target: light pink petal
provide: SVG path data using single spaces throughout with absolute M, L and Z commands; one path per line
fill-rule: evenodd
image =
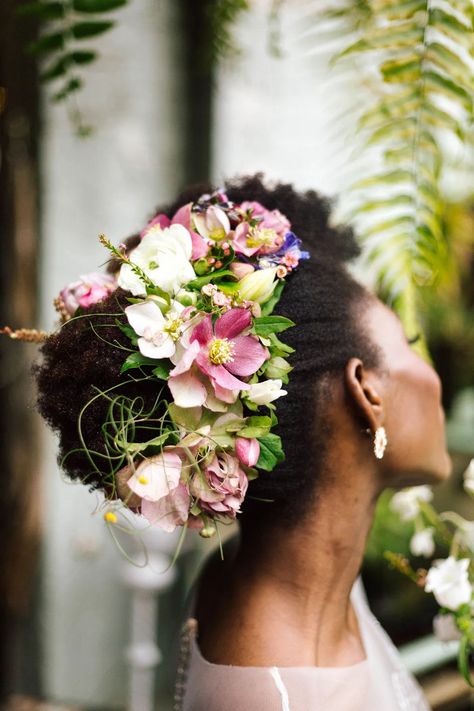
M 248 385 L 234 377 L 223 365 L 216 365 L 209 363 L 207 370 L 207 373 L 211 379 L 214 385 L 216 384 L 222 388 L 234 391 L 249 389 Z
M 191 222 L 191 211 L 192 203 L 190 202 L 178 209 L 176 213 L 173 216 L 171 222 L 173 224 L 177 223 L 182 225 L 189 230 Z
M 143 238 L 154 226 L 159 226 L 163 229 L 170 225 L 170 219 L 164 214 L 158 214 L 149 222 L 141 232 L 140 235 Z
M 205 240 L 197 233 L 191 230 L 190 229 L 190 233 L 192 242 L 192 260 L 198 259 L 207 255 L 209 247 Z
M 198 341 L 194 341 L 183 351 L 180 359 L 177 363 L 175 367 L 170 372 L 170 380 L 188 371 L 191 367 L 194 361 L 200 350 L 200 346 Z
M 190 496 L 186 486 L 180 484 L 169 495 L 156 502 L 152 502 L 145 500 L 142 501 L 141 512 L 150 523 L 167 532 L 173 532 L 177 525 L 182 525 L 188 520 L 190 501 Z
M 235 441 L 235 450 L 239 459 L 244 465 L 252 467 L 257 463 L 260 453 L 260 445 L 257 439 L 250 439 L 241 437 L 237 437 Z
M 260 246 L 252 247 L 247 247 L 247 238 L 249 230 L 249 224 L 244 222 L 238 225 L 236 229 L 234 234 L 233 245 L 234 249 L 237 253 L 241 253 L 249 257 L 256 253 L 259 250 Z
M 226 364 L 227 370 L 236 375 L 245 377 L 254 374 L 259 369 L 266 359 L 268 351 L 263 347 L 257 339 L 251 336 L 240 336 L 233 340 L 234 349 L 233 356 L 234 359 Z
M 211 317 L 212 316 L 208 315 L 194 328 L 190 339 L 192 343 L 192 341 L 198 341 L 202 345 L 206 345 L 213 338 L 212 323 Z
M 179 407 L 186 408 L 200 406 L 204 404 L 207 396 L 206 388 L 195 375 L 188 371 L 175 377 L 170 377 L 168 381 L 168 385 L 173 397 L 175 404 Z
M 213 385 L 216 398 L 224 403 L 233 404 L 237 399 L 238 395 L 238 391 L 231 390 L 224 388 L 220 387 L 214 380 Z M 214 411 L 226 411 L 228 408 L 217 410 L 207 404 L 206 406 L 210 409 Z M 214 404 L 211 400 L 210 404 Z M 245 387 L 240 389 L 246 389 Z
M 217 338 L 221 339 L 225 338 L 232 339 L 239 335 L 242 331 L 250 326 L 251 322 L 251 314 L 247 309 L 239 308 L 235 308 L 227 311 L 225 314 L 218 318 L 215 324 L 215 334 Z
M 172 490 L 178 486 L 181 473 L 182 465 L 181 460 L 178 455 L 172 452 L 163 452 L 163 453 L 149 458 L 142 461 L 132 476 L 127 482 L 128 486 L 132 491 L 143 499 L 151 501 L 157 501 L 161 498 L 168 495 Z M 144 483 L 140 482 L 141 476 L 146 480 Z

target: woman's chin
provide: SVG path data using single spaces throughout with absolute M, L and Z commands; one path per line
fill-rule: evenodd
M 423 485 L 434 485 L 439 484 L 445 481 L 451 476 L 453 469 L 452 459 L 446 450 L 430 467 L 413 469 L 409 471 L 395 473 L 392 481 L 389 486 L 399 488 Z

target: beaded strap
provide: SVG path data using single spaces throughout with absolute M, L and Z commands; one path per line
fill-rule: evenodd
M 190 618 L 184 623 L 181 633 L 175 687 L 174 692 L 173 711 L 183 711 L 183 707 L 190 659 L 192 642 L 196 634 L 197 626 L 197 620 Z

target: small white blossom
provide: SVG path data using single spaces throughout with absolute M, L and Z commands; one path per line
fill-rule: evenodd
M 184 307 L 176 301 L 172 302 L 171 307 L 167 314 L 163 315 L 159 305 L 154 299 L 150 298 L 140 303 L 134 304 L 125 308 L 125 313 L 129 323 L 139 337 L 137 343 L 140 352 L 146 357 L 159 359 L 174 356 L 176 349 L 176 342 L 181 336 L 184 324 L 180 316 Z
M 474 458 L 472 458 L 468 466 L 463 474 L 464 483 L 464 487 L 467 492 L 474 495 Z
M 248 399 L 257 405 L 266 405 L 280 397 L 286 395 L 287 391 L 281 389 L 282 385 L 282 379 L 269 379 L 261 382 L 250 385 L 250 389 L 248 391 Z
M 420 509 L 419 502 L 430 502 L 433 496 L 430 487 L 423 485 L 402 490 L 396 493 L 392 498 L 390 504 L 390 508 L 399 514 L 402 521 L 409 521 L 415 519 Z
M 434 554 L 435 546 L 433 535 L 434 533 L 434 528 L 428 527 L 415 533 L 412 537 L 410 543 L 410 550 L 413 555 L 418 556 L 430 557 Z
M 435 562 L 428 572 L 425 585 L 425 592 L 432 592 L 439 605 L 455 611 L 462 605 L 470 602 L 472 595 L 472 587 L 469 581 L 468 574 L 468 570 L 470 562 L 468 558 L 458 560 L 450 555 L 447 559 L 435 561 Z

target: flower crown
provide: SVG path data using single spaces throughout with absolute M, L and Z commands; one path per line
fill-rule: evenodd
M 99 240 L 120 263 L 116 275 L 89 274 L 63 289 L 55 304 L 64 321 L 87 317 L 87 309 L 119 287 L 126 292 L 129 304 L 115 323 L 127 339 L 129 353 L 120 370 L 120 383 L 124 392 L 130 380 L 164 384 L 152 408 L 145 413 L 141 404 L 123 394 L 101 393 L 110 400 L 107 419 L 102 428 L 111 477 L 102 473 L 106 495 L 105 521 L 115 524 L 121 506 L 141 514 L 153 525 L 170 532 L 177 526 L 198 529 L 203 537 L 213 536 L 219 523 L 231 522 L 239 511 L 250 481 L 261 471 L 270 471 L 285 458 L 280 437 L 272 431 L 277 423 L 275 401 L 287 393 L 282 387 L 292 369 L 286 358 L 294 351 L 276 335 L 295 324 L 289 319 L 273 314 L 288 276 L 309 253 L 301 250 L 301 242 L 291 230 L 290 221 L 277 210 L 268 210 L 257 202 L 232 203 L 221 190 L 180 207 L 172 219 L 160 213 L 141 232 L 139 245 L 128 251 L 125 243 L 115 248 L 103 234 Z M 96 308 L 90 316 L 100 316 Z

